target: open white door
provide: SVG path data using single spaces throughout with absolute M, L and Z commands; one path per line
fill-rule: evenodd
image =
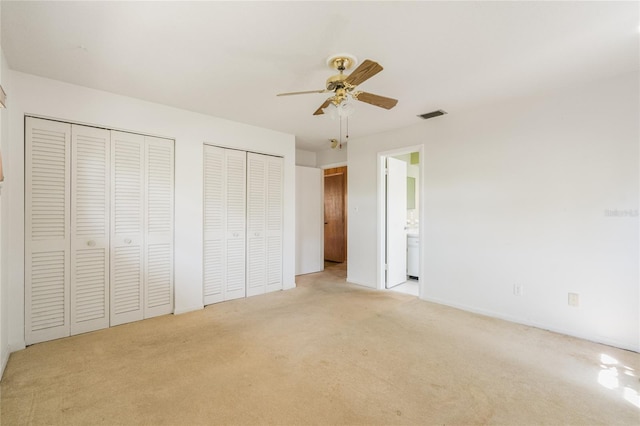
M 407 162 L 390 157 L 387 158 L 386 195 L 386 261 L 387 265 L 386 278 L 386 288 L 390 288 L 405 282 L 407 278 L 406 265 L 407 256 L 406 252 L 407 246 L 406 224 L 407 210 Z

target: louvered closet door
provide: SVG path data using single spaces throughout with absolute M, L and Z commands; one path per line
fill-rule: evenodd
M 204 228 L 203 281 L 204 305 L 225 301 L 223 290 L 225 279 L 225 252 L 226 236 L 225 227 L 226 219 L 225 196 L 226 179 L 225 174 L 225 149 L 204 144 Z
M 282 289 L 282 214 L 283 196 L 282 192 L 283 178 L 283 158 L 249 153 L 248 157 L 247 230 L 247 295 L 252 296 Z
M 109 202 L 110 134 L 108 130 L 82 126 L 72 125 L 71 208 L 71 335 L 109 327 Z
M 69 293 L 70 273 L 70 228 L 70 142 L 71 128 L 69 124 L 27 117 L 25 128 L 25 341 L 29 344 L 68 336 L 70 332 Z
M 174 252 L 173 235 L 174 213 L 174 141 L 170 140 L 150 137 L 145 137 L 145 171 L 146 175 L 145 208 L 145 241 L 144 318 L 173 313 L 173 294 L 174 283 L 173 276 L 173 264 Z
M 111 317 L 110 322 L 111 326 L 143 319 L 143 296 L 144 202 L 144 166 L 145 140 L 144 136 L 121 132 L 111 131 L 111 228 L 110 299 Z
M 282 275 L 283 218 L 283 158 L 267 156 L 267 166 L 266 191 L 267 195 L 266 208 L 266 281 L 266 292 L 282 290 L 283 286 Z
M 246 179 L 246 152 L 204 145 L 204 283 L 204 305 L 244 297 L 246 293 L 245 273 Z
M 225 191 L 225 230 L 226 236 L 225 247 L 226 273 L 224 287 L 224 299 L 229 300 L 246 297 L 245 258 L 246 216 L 246 151 L 225 150 L 225 172 L 226 176 Z
M 267 193 L 266 189 L 267 169 L 267 156 L 248 152 L 247 157 L 247 278 L 247 296 L 251 296 L 264 293 L 266 288 L 266 264 L 267 260 L 266 251 L 266 213 Z

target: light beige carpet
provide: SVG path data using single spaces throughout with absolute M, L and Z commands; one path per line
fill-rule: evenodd
M 640 392 L 640 359 L 638 354 L 428 303 L 406 295 L 368 290 L 344 283 L 344 270 L 334 267 L 326 272 L 299 277 L 297 289 L 208 306 L 205 310 L 177 316 L 166 316 L 36 345 L 11 355 L 1 386 L 1 425 L 46 424 L 147 424 L 152 425 L 253 424 L 498 424 L 517 425 L 564 424 L 640 424 L 640 408 L 633 404 L 634 393 Z

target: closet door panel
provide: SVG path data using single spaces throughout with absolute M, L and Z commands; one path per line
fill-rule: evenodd
M 145 221 L 146 234 L 145 239 L 146 246 L 145 253 L 144 318 L 173 313 L 173 290 L 174 286 L 173 273 L 173 265 L 174 181 L 174 144 L 172 140 L 149 137 L 145 137 L 146 164 Z
M 110 288 L 111 326 L 143 319 L 143 297 L 144 201 L 145 196 L 144 185 L 144 153 L 145 143 L 144 136 L 121 132 L 111 131 L 111 188 L 111 237 Z
M 246 266 L 247 270 L 247 296 L 251 296 L 264 293 L 266 284 L 266 251 L 267 247 L 266 234 L 266 221 L 267 193 L 266 189 L 267 169 L 267 156 L 248 152 L 247 157 L 247 258 Z
M 225 150 L 225 174 L 226 178 L 225 187 L 225 249 L 226 271 L 224 285 L 224 300 L 228 300 L 245 297 L 246 293 L 246 276 L 245 272 L 246 246 L 245 242 L 246 234 L 246 167 L 247 159 L 245 151 Z
M 267 173 L 266 184 L 267 188 L 266 217 L 266 237 L 267 241 L 266 254 L 266 292 L 276 291 L 282 289 L 282 251 L 283 229 L 283 158 L 279 157 L 267 157 Z
M 109 327 L 109 192 L 110 134 L 108 130 L 72 125 L 71 154 L 72 162 L 71 175 L 71 335 Z
M 224 300 L 223 290 L 225 273 L 225 228 L 226 224 L 225 191 L 226 182 L 225 173 L 225 149 L 206 145 L 204 145 L 204 216 L 204 241 L 203 276 L 204 280 L 203 287 L 204 305 L 220 302 Z
M 70 301 L 69 297 L 70 271 L 70 145 L 71 126 L 68 124 L 27 117 L 25 123 L 25 339 L 28 344 L 69 336 L 70 330 Z

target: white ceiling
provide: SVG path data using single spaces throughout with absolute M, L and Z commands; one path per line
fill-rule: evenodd
M 318 151 L 328 147 L 328 139 L 338 136 L 339 124 L 328 116 L 311 116 L 328 94 L 276 97 L 276 93 L 323 88 L 325 79 L 334 73 L 324 63 L 329 55 L 345 52 L 378 62 L 386 69 L 358 87 L 366 91 L 399 99 L 397 107 L 388 111 L 361 102 L 349 123 L 351 139 L 420 122 L 416 115 L 441 108 L 451 113 L 501 100 L 638 70 L 639 66 L 639 2 L 204 2 L 2 2 L 2 47 L 11 69 L 294 134 L 298 148 Z

